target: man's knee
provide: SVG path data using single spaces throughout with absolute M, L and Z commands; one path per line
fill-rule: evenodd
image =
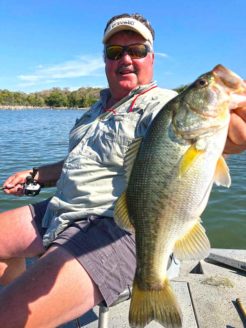
M 42 241 L 42 237 L 36 224 L 29 206 L 24 206 L 19 208 L 13 209 L 0 214 L 0 224 L 1 228 L 0 235 L 0 261 L 11 258 L 32 257 L 43 253 L 44 249 Z
M 25 260 L 24 258 L 12 258 L 14 259 L 2 260 L 0 262 L 0 285 L 5 286 L 7 285 L 15 279 L 21 274 L 25 271 L 26 267 Z

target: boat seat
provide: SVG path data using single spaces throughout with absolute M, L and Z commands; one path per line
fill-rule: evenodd
M 108 307 L 104 301 L 99 304 L 99 311 L 98 324 L 98 328 L 109 328 L 109 311 L 110 307 L 112 307 L 131 298 L 131 295 L 132 287 L 128 287 L 120 294 L 117 300 Z M 77 328 L 81 328 L 79 319 L 76 319 L 75 322 Z
M 100 303 L 99 308 L 99 309 L 98 328 L 108 328 L 109 326 L 109 311 L 110 307 L 112 307 L 131 298 L 131 295 L 132 287 L 129 287 L 123 291 L 119 296 L 117 300 L 109 307 L 107 306 L 105 302 Z

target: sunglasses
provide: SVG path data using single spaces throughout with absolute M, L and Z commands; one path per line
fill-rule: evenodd
M 111 60 L 118 60 L 123 56 L 125 52 L 133 59 L 139 59 L 143 58 L 147 56 L 148 52 L 150 52 L 150 48 L 148 45 L 144 44 L 133 44 L 126 46 L 116 45 L 112 45 L 106 46 L 105 51 L 106 57 Z

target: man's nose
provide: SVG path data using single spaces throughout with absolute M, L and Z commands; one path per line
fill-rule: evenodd
M 127 51 L 124 51 L 122 55 L 121 60 L 125 62 L 132 62 L 132 59 L 130 55 L 129 55 Z

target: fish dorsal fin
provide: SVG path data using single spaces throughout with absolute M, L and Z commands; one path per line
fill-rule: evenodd
M 126 200 L 126 192 L 123 192 L 116 202 L 115 208 L 114 211 L 114 217 L 115 221 L 119 227 L 125 230 L 130 232 L 134 232 L 134 227 L 130 221 L 128 211 Z
M 218 161 L 217 164 L 215 172 L 214 180 L 215 184 L 219 186 L 221 185 L 225 187 L 229 188 L 231 184 L 231 179 L 228 166 L 223 156 L 221 156 Z
M 204 258 L 208 256 L 210 249 L 210 243 L 204 229 L 200 222 L 200 218 L 198 218 L 187 232 L 187 233 L 175 243 L 174 254 L 178 259 L 183 260 L 189 260 L 194 259 L 199 260 Z
M 183 156 L 180 162 L 179 169 L 179 177 L 182 178 L 185 173 L 186 173 L 196 160 L 204 151 L 203 149 L 198 149 L 194 146 L 196 145 L 191 145 L 186 151 Z
M 142 138 L 136 138 L 130 145 L 126 153 L 123 166 L 124 166 L 125 174 L 127 182 L 129 181 L 130 176 L 133 166 L 136 157 L 140 146 L 142 141 Z

